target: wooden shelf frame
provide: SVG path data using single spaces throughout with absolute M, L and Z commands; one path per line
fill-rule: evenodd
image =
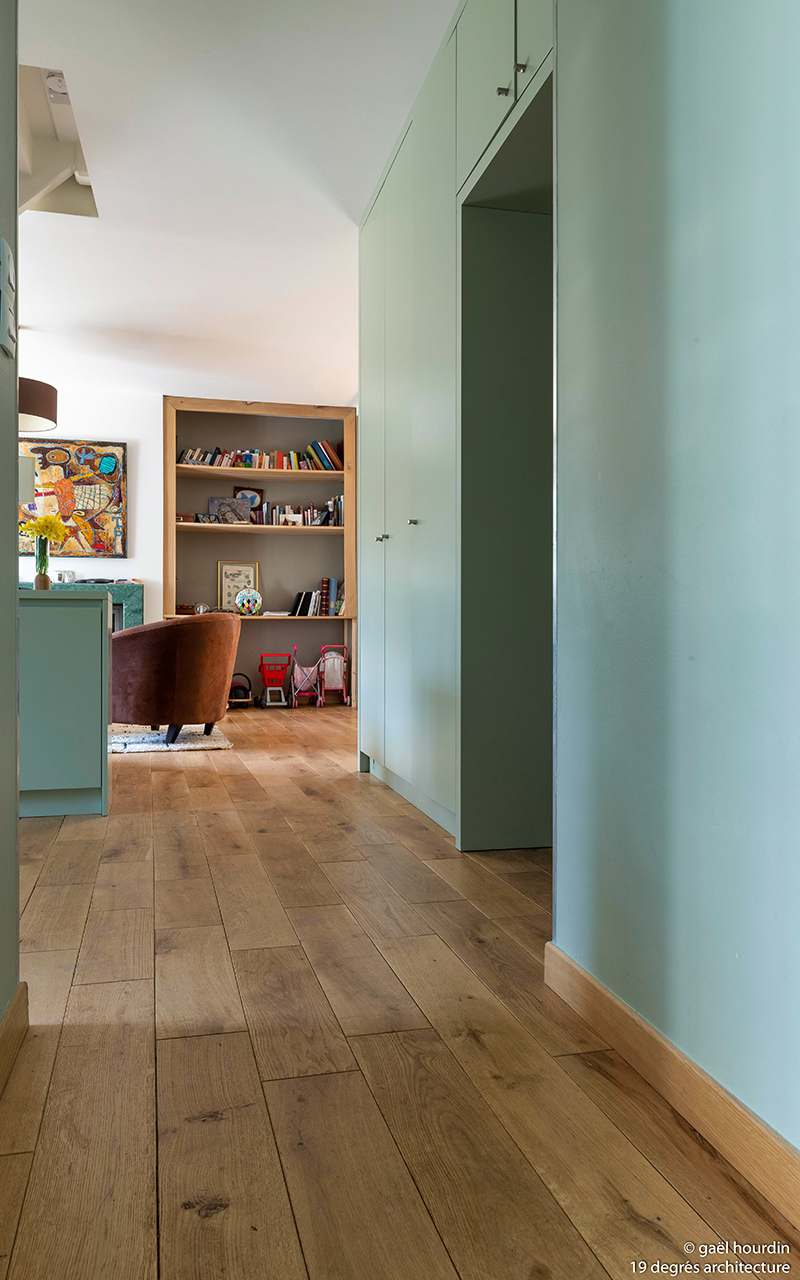
M 342 470 L 300 470 L 267 468 L 206 466 L 201 464 L 185 464 L 176 464 L 176 473 L 183 477 L 190 476 L 207 477 L 252 478 L 266 480 L 291 481 L 342 481 L 346 473 Z
M 356 519 L 356 409 L 351 406 L 328 406 L 188 398 L 165 396 L 163 402 L 164 442 L 164 522 L 163 617 L 176 617 L 176 547 L 178 531 L 221 533 L 342 536 L 344 541 L 344 572 L 345 598 L 343 614 L 315 621 L 347 622 L 354 648 L 357 592 Z M 294 471 L 271 469 L 207 467 L 177 464 L 177 416 L 178 412 L 303 419 L 322 423 L 342 421 L 344 465 L 343 471 Z M 176 478 L 193 475 L 239 479 L 335 483 L 344 495 L 345 526 L 293 527 L 246 525 L 210 525 L 176 521 Z M 281 621 L 286 619 L 255 618 L 250 620 Z

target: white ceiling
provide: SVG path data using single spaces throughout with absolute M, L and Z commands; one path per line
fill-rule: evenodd
M 98 219 L 29 211 L 20 222 L 21 365 L 28 376 L 73 376 L 165 393 L 351 404 L 356 394 L 357 223 L 454 10 L 455 0 L 132 0 L 20 0 L 20 62 L 61 68 L 65 74 L 99 213 Z

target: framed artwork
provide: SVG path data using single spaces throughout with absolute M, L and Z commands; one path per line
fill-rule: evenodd
M 253 510 L 262 506 L 263 502 L 263 490 L 249 487 L 234 486 L 234 497 L 248 500 Z
M 235 597 L 243 588 L 258 590 L 258 562 L 234 562 L 218 561 L 218 608 L 235 610 Z
M 68 536 L 60 547 L 51 549 L 54 555 L 60 557 L 127 557 L 127 448 L 124 442 L 48 440 L 45 444 L 40 437 L 20 437 L 18 453 L 34 457 L 36 468 L 34 504 L 19 507 L 19 525 L 42 514 L 58 514 L 67 528 Z M 34 555 L 33 537 L 19 533 L 19 555 Z
M 252 506 L 249 499 L 233 497 L 210 497 L 209 502 L 209 514 L 216 517 L 219 523 L 250 523 Z

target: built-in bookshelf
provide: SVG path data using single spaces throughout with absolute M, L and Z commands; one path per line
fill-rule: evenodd
M 164 617 L 177 616 L 177 605 L 202 603 L 218 608 L 218 561 L 257 562 L 264 613 L 244 618 L 237 667 L 251 676 L 255 690 L 261 687 L 257 671 L 260 651 L 287 651 L 296 642 L 300 662 L 319 657 L 319 643 L 346 643 L 351 654 L 351 686 L 354 692 L 356 593 L 356 413 L 354 408 L 192 399 L 164 397 Z M 341 519 L 341 523 L 210 523 L 211 498 L 234 498 L 234 488 L 246 488 L 261 495 L 260 518 L 275 519 L 275 512 L 318 512 L 321 519 Z M 316 590 L 324 577 L 345 584 L 340 614 L 288 616 L 297 592 Z M 187 456 L 220 459 L 229 454 L 283 462 L 282 466 L 222 465 L 176 459 Z M 317 623 L 312 629 L 299 625 L 294 636 L 294 624 Z

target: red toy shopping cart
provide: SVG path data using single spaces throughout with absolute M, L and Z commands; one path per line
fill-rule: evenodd
M 321 650 L 319 687 L 320 691 L 317 705 L 324 705 L 326 694 L 335 692 L 340 694 L 342 702 L 346 705 L 350 705 L 350 698 L 347 691 L 348 650 L 346 645 L 322 645 Z
M 288 706 L 283 687 L 287 671 L 291 662 L 291 654 L 278 654 L 262 653 L 259 668 L 263 681 L 264 687 L 259 699 L 259 705 L 263 708 L 270 706 Z

